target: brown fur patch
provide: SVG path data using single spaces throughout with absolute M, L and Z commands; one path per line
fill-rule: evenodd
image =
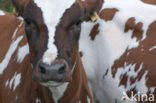
M 77 62 L 75 68 L 73 72 L 72 77 L 73 78 L 69 85 L 67 90 L 64 95 L 59 101 L 59 103 L 76 103 L 80 102 L 83 103 L 87 103 L 87 95 L 90 99 L 90 103 L 92 103 L 92 99 L 88 86 L 88 82 L 86 78 L 87 78 L 85 73 L 84 68 L 82 63 L 81 58 L 78 52 L 77 54 Z
M 90 34 L 91 40 L 94 40 L 98 33 L 99 33 L 98 26 L 99 28 L 99 24 L 98 24 L 94 25 L 94 27 L 92 29 Z
M 21 15 L 23 11 L 29 2 L 31 0 L 11 0 L 16 9 L 19 14 L 20 15 Z
M 79 52 L 81 58 L 82 56 L 83 58 L 83 53 L 81 52 Z
M 125 74 L 120 76 L 121 82 L 120 80 L 119 86 L 124 85 L 126 89 L 127 84 L 124 83 L 127 82 L 128 78 L 127 73 L 125 73 Z
M 156 0 L 140 0 L 145 3 L 150 4 L 156 5 Z
M 114 8 L 105 8 L 107 9 L 103 9 L 100 14 L 100 18 L 106 21 L 111 21 L 115 15 L 116 13 L 117 11 L 118 13 L 118 9 Z
M 142 30 L 143 25 L 144 24 L 140 22 L 136 24 L 135 22 L 135 18 L 134 17 L 129 19 L 128 20 L 125 25 L 125 32 L 128 32 L 129 30 L 133 30 L 132 38 L 136 37 L 137 39 L 137 41 L 142 39 L 143 33 L 143 28 Z

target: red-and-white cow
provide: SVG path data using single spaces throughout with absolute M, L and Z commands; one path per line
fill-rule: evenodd
M 92 100 L 87 83 L 88 83 L 86 77 L 81 60 L 79 53 L 75 54 L 76 59 L 76 63 L 73 69 L 74 69 L 72 73 L 72 81 L 69 81 L 69 83 L 63 83 L 58 86 L 54 86 L 54 87 L 49 84 L 51 91 L 47 88 L 34 81 L 32 78 L 32 69 L 31 65 L 29 52 L 29 48 L 25 31 L 25 24 L 21 17 L 16 17 L 15 15 L 6 13 L 7 12 L 0 11 L 0 85 L 0 103 L 58 103 L 56 102 L 63 103 L 92 103 Z M 63 85 L 67 85 L 68 84 L 66 91 Z M 62 93 L 61 95 L 58 93 Z M 56 100 L 58 99 L 59 101 Z
M 21 17 L 17 18 L 14 14 L 9 14 L 0 10 L 0 103 L 44 103 L 52 103 L 51 93 L 48 88 L 46 88 L 40 85 L 36 82 L 32 80 L 32 69 L 30 63 L 29 52 L 29 48 L 26 37 L 25 32 L 24 23 Z
M 19 20 L 12 20 L 13 23 L 9 23 L 3 20 L 9 16 L 1 14 L 1 27 L 0 29 L 1 33 L 0 38 L 5 41 L 1 41 L 1 47 L 6 49 L 1 52 L 1 75 L 1 91 L 0 95 L 2 103 L 15 103 L 20 102 L 24 98 L 22 103 L 27 102 L 33 103 L 37 97 L 37 102 L 51 103 L 53 98 L 54 103 L 88 103 L 92 102 L 92 100 L 88 87 L 86 78 L 81 61 L 78 50 L 78 44 L 81 26 L 81 22 L 90 20 L 94 19 L 95 12 L 98 8 L 99 2 L 95 0 L 86 0 L 85 2 L 80 0 L 73 0 L 65 1 L 59 0 L 55 1 L 49 0 L 42 1 L 44 0 L 12 0 L 20 16 L 24 18 L 25 22 L 25 27 L 20 28 L 23 24 L 15 25 L 14 22 Z M 52 93 L 52 98 L 48 98 L 50 97 L 49 91 L 45 89 L 48 94 L 45 93 L 44 89 L 42 90 L 44 91 L 34 92 L 43 88 L 45 88 L 38 85 L 33 84 L 33 82 L 30 75 L 31 71 L 29 63 L 32 63 L 33 70 L 32 71 L 33 77 L 36 81 L 45 86 L 49 87 Z M 20 36 L 16 36 L 18 31 L 24 32 L 24 28 L 25 29 L 27 40 L 28 38 L 28 43 L 21 47 L 20 42 L 23 42 L 23 38 L 26 41 L 25 35 L 20 33 Z M 28 52 L 28 46 L 30 49 L 30 61 L 28 61 L 29 55 L 27 58 Z M 9 93 L 10 99 L 3 98 Z M 23 95 L 19 94 L 24 88 Z M 8 44 L 8 46 L 4 48 L 4 44 Z M 29 96 L 28 90 L 30 90 L 31 95 Z M 14 27 L 8 27 L 8 25 L 12 25 Z M 10 38 L 4 37 L 7 35 Z M 35 91 L 32 87 L 35 86 Z M 34 98 L 34 93 L 37 95 Z M 7 34 L 3 36 L 4 32 Z M 27 75 L 29 79 L 27 81 Z M 8 31 L 11 29 L 13 31 Z M 17 26 L 17 29 L 14 28 Z M 34 91 L 31 91 L 32 88 Z
M 80 45 L 79 46 L 81 53 L 83 56 L 82 58 L 89 82 L 94 98 L 97 103 L 133 103 L 137 102 L 144 103 L 156 103 L 156 12 L 156 2 L 153 0 L 105 0 L 99 13 L 99 19 L 95 23 L 87 22 L 81 25 Z

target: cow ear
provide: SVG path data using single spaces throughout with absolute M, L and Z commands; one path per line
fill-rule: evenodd
M 14 6 L 15 7 L 18 14 L 21 15 L 22 15 L 24 9 L 27 5 L 29 1 L 30 0 L 12 0 L 12 2 Z
M 104 1 L 102 0 L 76 0 L 77 2 L 84 11 L 86 15 L 87 16 L 88 16 L 91 21 L 95 22 L 98 17 L 98 12 L 100 7 L 101 1 Z

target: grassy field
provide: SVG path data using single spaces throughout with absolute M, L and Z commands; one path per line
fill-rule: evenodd
M 0 9 L 4 10 L 8 12 L 13 12 L 15 10 L 12 5 L 11 2 L 11 0 L 0 0 Z

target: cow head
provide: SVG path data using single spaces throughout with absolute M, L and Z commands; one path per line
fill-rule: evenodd
M 23 17 L 25 21 L 25 28 L 30 48 L 31 62 L 33 65 L 33 77 L 38 81 L 44 84 L 52 86 L 57 86 L 65 82 L 69 82 L 71 79 L 71 75 L 77 60 L 76 55 L 78 52 L 78 44 L 80 33 L 81 27 L 81 23 L 85 21 L 94 21 L 96 18 L 96 13 L 98 10 L 99 0 L 44 0 L 12 0 L 19 14 L 19 15 Z

